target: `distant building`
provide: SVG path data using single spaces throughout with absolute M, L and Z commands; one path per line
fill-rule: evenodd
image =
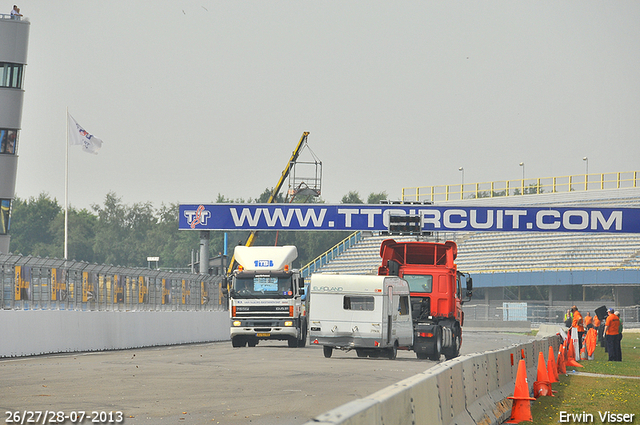
M 27 55 L 28 40 L 30 25 L 29 21 L 21 17 L 12 17 L 8 14 L 0 14 L 0 252 L 9 253 L 11 204 L 14 199 L 20 134 L 24 93 L 23 84 Z

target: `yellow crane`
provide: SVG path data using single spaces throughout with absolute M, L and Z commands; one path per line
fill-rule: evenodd
M 302 136 L 296 147 L 292 153 L 291 157 L 283 171 L 277 184 L 273 189 L 267 203 L 274 203 L 282 187 L 298 157 L 302 149 L 306 142 L 309 132 L 303 132 Z M 252 246 L 257 231 L 252 231 L 247 240 L 244 246 Z M 227 274 L 231 274 L 233 270 L 235 261 L 235 257 L 232 257 L 228 269 Z

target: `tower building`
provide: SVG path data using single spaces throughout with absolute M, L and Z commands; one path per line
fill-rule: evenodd
M 30 23 L 22 17 L 5 14 L 0 14 L 0 252 L 9 253 L 11 204 L 14 199 L 17 169 L 24 91 L 23 85 L 27 58 L 27 52 Z

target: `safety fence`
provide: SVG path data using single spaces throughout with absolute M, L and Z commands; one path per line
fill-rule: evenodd
M 497 197 L 549 193 L 566 193 L 576 191 L 584 191 L 629 188 L 640 187 L 640 172 L 636 171 L 625 172 L 586 174 L 553 177 L 521 179 L 489 182 L 448 185 L 413 187 L 402 188 L 402 201 L 408 201 L 430 202 Z
M 475 424 L 500 424 L 507 420 L 511 412 L 512 402 L 508 397 L 514 394 L 515 380 L 519 361 L 523 355 L 527 371 L 529 391 L 535 382 L 537 362 L 541 351 L 546 359 L 551 345 L 553 353 L 557 353 L 560 345 L 560 337 L 554 336 L 499 350 L 463 356 L 444 362 L 422 373 L 406 379 L 366 397 L 351 402 L 316 417 L 304 425 L 340 424 L 357 425 L 405 424 L 426 425 Z
M 6 310 L 64 310 L 87 311 L 198 311 L 217 310 L 227 308 L 221 292 L 222 277 L 207 275 L 93 264 L 92 263 L 7 254 L 0 254 L 0 308 Z
M 509 301 L 498 304 L 464 304 L 463 308 L 465 320 L 482 321 L 496 321 L 500 322 L 517 321 L 529 321 L 533 326 L 537 326 L 541 324 L 563 324 L 565 312 L 571 308 L 573 304 L 579 304 L 581 312 L 585 315 L 588 310 L 593 317 L 596 308 L 604 304 L 608 307 L 611 307 L 620 312 L 620 321 L 629 327 L 636 327 L 640 326 L 640 306 L 637 305 L 633 306 L 617 307 L 611 302 L 607 303 L 599 302 L 590 302 L 590 304 L 571 302 L 564 304 L 558 304 L 551 306 L 537 303 L 513 301 Z

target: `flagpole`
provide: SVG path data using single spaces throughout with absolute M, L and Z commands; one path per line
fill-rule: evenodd
M 68 118 L 69 120 L 68 106 L 66 112 L 66 129 L 65 170 L 65 213 L 64 220 L 65 218 L 64 227 L 64 259 L 67 260 L 68 258 L 68 177 L 69 147 L 69 125 Z

